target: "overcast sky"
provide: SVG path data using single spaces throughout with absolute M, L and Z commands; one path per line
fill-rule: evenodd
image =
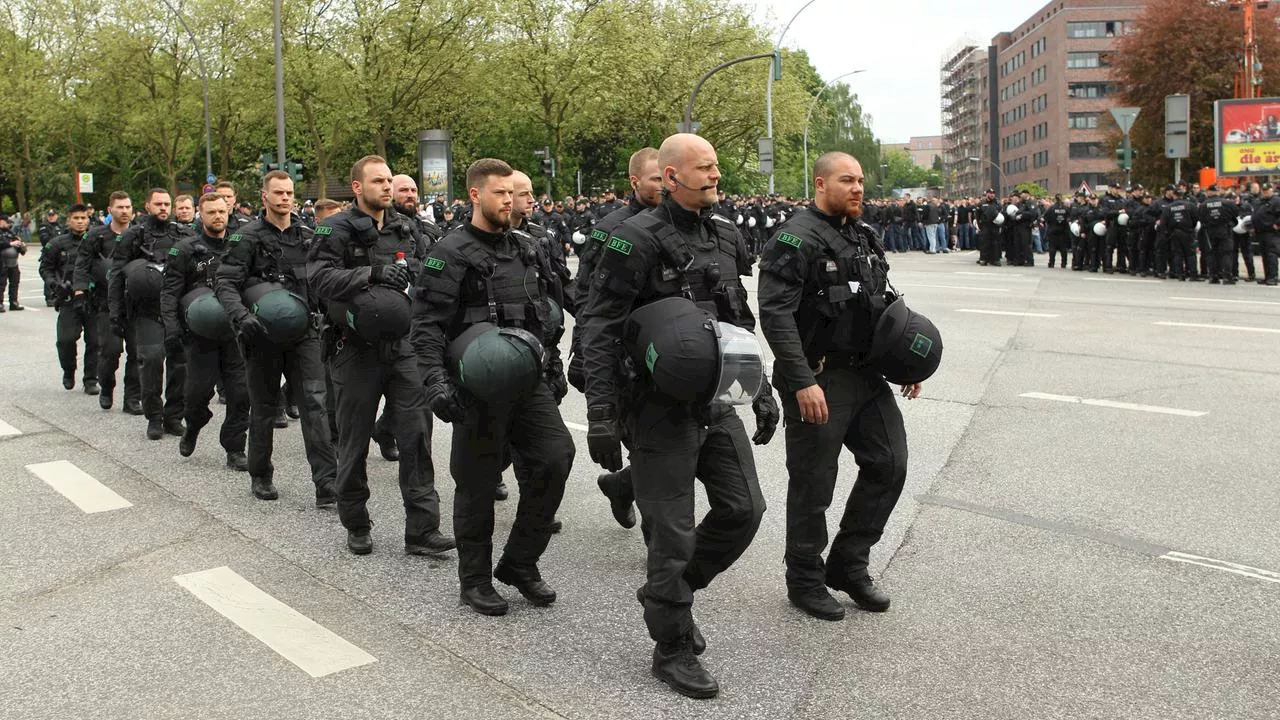
M 984 48 L 995 34 L 1012 29 L 1047 4 L 1048 0 L 816 0 L 799 15 L 783 40 L 784 47 L 804 49 L 825 81 L 860 68 L 867 71 L 846 79 L 873 120 L 873 131 L 882 142 L 905 142 L 912 136 L 941 134 L 940 65 L 945 51 L 967 35 Z M 757 19 L 778 32 L 807 0 L 744 0 L 756 7 Z

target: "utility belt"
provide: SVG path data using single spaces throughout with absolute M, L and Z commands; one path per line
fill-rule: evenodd
M 815 377 L 829 370 L 849 369 L 859 367 L 865 363 L 866 353 L 841 351 L 833 351 L 815 356 L 805 355 L 810 369 L 814 373 Z

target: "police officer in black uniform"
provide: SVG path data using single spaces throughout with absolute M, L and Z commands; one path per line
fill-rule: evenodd
M 277 282 L 315 308 L 309 294 L 306 264 L 314 233 L 293 217 L 293 180 L 285 171 L 272 171 L 263 176 L 262 197 L 264 216 L 243 226 L 228 239 L 229 249 L 219 264 L 215 276 L 215 292 L 226 309 L 241 340 L 246 362 L 246 376 L 251 406 L 248 445 L 248 467 L 253 495 L 263 500 L 277 500 L 272 461 L 275 419 L 282 411 L 281 378 L 283 374 L 298 395 L 304 446 L 315 487 L 317 507 L 332 507 L 336 502 L 336 460 L 325 409 L 324 375 L 317 321 L 298 341 L 282 347 L 271 342 L 265 324 L 245 306 L 242 295 L 246 288 L 260 282 Z
M 825 588 L 847 592 L 860 608 L 879 612 L 889 608 L 889 598 L 868 576 L 869 551 L 880 537 L 904 485 L 907 466 L 907 445 L 902 416 L 883 374 L 865 364 L 875 324 L 889 303 L 888 271 L 873 231 L 859 220 L 864 181 L 861 165 L 849 154 L 834 152 L 822 156 L 815 166 L 816 203 L 780 229 L 761 261 L 760 304 L 764 334 L 775 354 L 775 380 L 783 399 L 789 476 L 786 554 L 788 597 L 794 605 L 816 617 L 834 621 L 844 618 L 844 609 Z M 860 470 L 826 563 L 821 556 L 827 544 L 826 508 L 831 504 L 841 447 L 851 449 Z M 919 384 L 904 386 L 903 395 L 912 399 L 920 394 Z
M 7 287 L 9 301 L 8 311 L 25 311 L 25 306 L 21 305 L 18 299 L 20 276 L 19 256 L 27 254 L 26 243 L 11 229 L 9 217 L 0 212 L 0 301 L 2 301 Z M 0 303 L 0 312 L 4 312 L 4 306 Z M 49 291 L 46 286 L 46 296 Z
M 996 217 L 1003 214 L 1003 210 L 996 196 L 995 190 L 988 188 L 985 193 L 983 202 L 977 211 L 977 218 L 979 226 L 979 259 L 978 264 L 984 266 L 1000 266 L 1000 236 L 1001 226 L 996 223 Z
M 627 204 L 606 216 L 592 231 L 580 254 L 577 281 L 575 287 L 577 306 L 585 305 L 596 264 L 613 230 L 631 217 L 656 207 L 662 201 L 662 176 L 658 161 L 658 149 L 646 147 L 634 152 L 629 161 L 629 176 L 632 192 Z M 597 477 L 597 485 L 610 501 L 614 518 L 622 527 L 629 528 L 635 526 L 634 495 L 630 468 L 626 467 L 618 471 L 603 473 Z M 585 392 L 585 377 L 581 347 L 581 324 L 575 324 L 572 335 L 569 380 L 580 392 Z
M 1257 282 L 1260 284 L 1275 286 L 1279 281 L 1277 271 L 1280 260 L 1280 197 L 1276 196 L 1273 186 L 1269 183 L 1262 185 L 1260 197 L 1253 203 L 1252 224 L 1262 256 L 1264 277 Z
M 126 192 L 116 191 L 110 195 L 108 207 L 112 219 L 110 223 L 94 228 L 78 247 L 73 278 L 73 302 L 82 303 L 89 308 L 101 348 L 97 367 L 100 390 L 99 405 L 104 410 L 112 408 L 116 377 L 121 355 L 125 353 L 123 412 L 134 415 L 142 415 L 141 396 L 135 339 L 131 328 L 127 328 L 123 338 L 111 332 L 108 305 L 108 277 L 111 255 L 117 238 L 128 229 L 132 216 L 131 200 Z
M 641 382 L 627 383 L 620 377 L 618 347 L 630 312 L 664 298 L 685 296 L 721 321 L 754 331 L 755 321 L 739 276 L 751 273 L 751 259 L 733 222 L 710 214 L 720 176 L 716 151 L 705 139 L 688 133 L 667 137 L 658 153 L 666 196 L 656 209 L 633 216 L 613 230 L 600 258 L 581 319 L 589 420 L 588 443 L 593 461 L 611 471 L 622 469 L 622 422 L 630 435 L 633 486 L 649 539 L 648 581 L 639 591 L 650 636 L 656 642 L 651 671 L 679 693 L 694 697 L 713 697 L 719 684 L 695 657 L 705 646 L 691 616 L 694 595 L 742 556 L 758 529 L 765 507 L 744 426 L 731 406 L 674 402 Z M 758 428 L 753 440 L 760 445 L 770 440 L 780 417 L 770 390 L 766 387 L 754 404 Z M 704 483 L 711 509 L 695 528 L 693 497 L 695 475 Z
M 542 339 L 548 315 L 546 272 L 532 238 L 508 229 L 514 195 L 513 170 L 505 161 L 485 158 L 468 167 L 466 184 L 473 207 L 471 221 L 448 235 L 432 249 L 416 284 L 412 341 L 419 360 L 431 410 L 439 419 L 453 424 L 450 469 L 456 484 L 453 527 L 457 539 L 461 601 L 483 615 L 503 615 L 509 604 L 492 586 L 493 578 L 514 587 L 534 605 L 550 605 L 557 595 L 544 581 L 537 564 L 549 542 L 574 455 L 573 443 L 546 382 L 537 382 L 531 390 L 488 403 L 467 397 L 446 365 L 446 348 L 469 328 L 479 323 L 524 331 Z M 492 565 L 495 489 L 508 459 L 508 448 L 519 456 L 524 469 L 518 476 L 520 494 L 514 522 L 499 563 Z
M 83 203 L 70 206 L 67 217 L 67 232 L 51 239 L 42 246 L 39 269 L 40 274 L 51 294 L 58 315 L 56 323 L 56 347 L 63 374 L 62 382 L 65 389 L 74 389 L 79 340 L 83 334 L 85 345 L 82 385 L 85 394 L 96 395 L 99 391 L 97 376 L 99 341 L 93 313 L 84 297 L 74 298 L 72 294 L 75 259 L 81 243 L 85 242 L 89 224 L 89 210 Z
M 141 290 L 142 276 L 153 270 L 135 265 L 132 283 L 124 269 L 135 260 L 162 267 L 167 262 L 170 250 L 183 240 L 192 236 L 190 229 L 170 219 L 171 199 L 166 189 L 154 188 L 147 192 L 146 218 L 117 238 L 112 253 L 112 270 L 109 279 L 108 299 L 112 333 L 124 339 L 129 326 L 138 342 L 143 410 L 148 423 L 146 434 L 149 440 L 159 440 L 166 434 L 181 436 L 183 432 L 183 401 L 186 360 L 181 343 L 166 338 L 160 312 L 160 283 L 156 283 L 154 296 L 150 295 L 150 282 Z
M 1061 268 L 1066 269 L 1069 263 L 1070 235 L 1069 227 L 1071 207 L 1064 202 L 1063 195 L 1055 195 L 1055 203 L 1045 212 L 1045 230 L 1049 248 L 1048 268 L 1055 268 L 1055 260 L 1060 253 L 1061 259 Z
M 335 351 L 329 359 L 339 434 L 338 511 L 348 534 L 348 550 L 361 556 L 372 551 L 371 522 L 366 506 L 369 495 L 366 460 L 380 400 L 385 394 L 399 450 L 399 483 L 406 511 L 405 552 L 412 555 L 440 554 L 454 548 L 454 540 L 439 532 L 439 501 L 424 421 L 425 401 L 421 377 L 411 346 L 404 336 L 373 339 L 357 333 L 359 315 L 349 308 L 362 301 L 371 301 L 370 293 L 378 286 L 404 293 L 422 266 L 416 258 L 419 242 L 407 218 L 392 208 L 392 173 L 384 158 L 371 155 L 359 159 L 351 169 L 352 190 L 356 197 L 356 206 L 324 220 L 318 227 L 308 266 L 312 294 L 328 308 Z M 404 332 L 408 334 L 408 298 L 404 298 L 405 321 Z M 357 318 L 357 323 L 343 322 L 344 317 Z
M 1168 234 L 1168 278 L 1182 280 L 1199 280 L 1194 247 L 1196 227 L 1196 209 L 1193 201 L 1177 196 L 1165 205 L 1162 213 L 1161 224 Z M 1166 265 L 1157 247 L 1157 277 Z
M 1238 206 L 1220 194 L 1218 185 L 1209 185 L 1204 201 L 1199 205 L 1198 217 L 1202 226 L 1207 268 L 1210 278 L 1210 284 L 1235 283 L 1230 263 L 1235 259 L 1235 248 L 1233 228 L 1238 218 Z
M 185 430 L 179 443 L 179 454 L 187 458 L 194 453 L 199 434 L 213 417 L 208 405 L 215 394 L 215 385 L 220 383 L 226 397 L 226 411 L 219 438 L 226 455 L 226 466 L 237 471 L 247 471 L 246 434 L 249 423 L 249 401 L 244 358 L 228 320 L 225 336 L 203 336 L 189 328 L 182 306 L 183 298 L 199 288 L 207 288 L 212 301 L 217 302 L 213 291 L 218 263 L 227 251 L 227 224 L 230 210 L 220 196 L 210 192 L 201 197 L 199 203 L 199 235 L 180 242 L 170 250 L 161 298 L 161 312 L 168 346 L 182 345 L 187 364 L 184 392 Z

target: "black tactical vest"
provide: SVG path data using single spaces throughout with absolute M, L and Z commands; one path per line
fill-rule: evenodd
M 531 235 L 519 230 L 509 230 L 503 243 L 493 247 L 473 240 L 458 248 L 467 265 L 466 279 L 461 287 L 462 321 L 466 326 L 486 321 L 502 327 L 515 327 L 527 330 L 542 338 L 547 319 L 547 273 L 537 241 Z
M 665 221 L 661 212 L 651 212 L 636 216 L 639 226 L 657 239 L 661 253 L 661 264 L 652 270 L 638 300 L 641 305 L 666 297 L 683 296 L 722 322 L 740 325 L 752 318 L 747 302 L 747 294 L 738 276 L 750 273 L 750 263 L 739 250 L 737 231 L 728 220 L 713 215 L 702 222 L 698 241 L 692 241 L 678 230 L 671 222 Z
M 302 224 L 295 218 L 289 229 L 278 235 L 269 228 L 264 228 L 254 248 L 262 260 L 259 266 L 268 270 L 261 273 L 261 280 L 269 282 L 279 282 L 287 289 L 304 300 L 311 306 L 308 284 L 307 260 L 313 241 L 314 231 Z M 246 287 L 253 284 L 247 282 Z

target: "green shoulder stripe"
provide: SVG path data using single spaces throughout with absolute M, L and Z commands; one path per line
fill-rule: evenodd
M 799 248 L 802 242 L 802 239 L 789 233 L 784 232 L 779 234 L 778 241 L 796 248 Z
M 228 241 L 230 243 L 236 243 L 240 242 L 242 238 L 241 234 L 237 233 L 231 236 Z
M 314 234 L 318 236 L 326 236 L 331 234 L 333 230 L 332 226 L 320 225 L 316 227 Z
M 174 256 L 178 256 L 180 253 L 179 249 L 175 246 L 170 248 L 167 255 Z
M 600 229 L 593 229 L 590 234 L 591 238 L 599 242 L 607 242 L 609 238 L 608 233 Z
M 446 262 L 435 257 L 428 257 L 425 262 L 425 268 L 438 272 L 443 271 L 446 266 Z

